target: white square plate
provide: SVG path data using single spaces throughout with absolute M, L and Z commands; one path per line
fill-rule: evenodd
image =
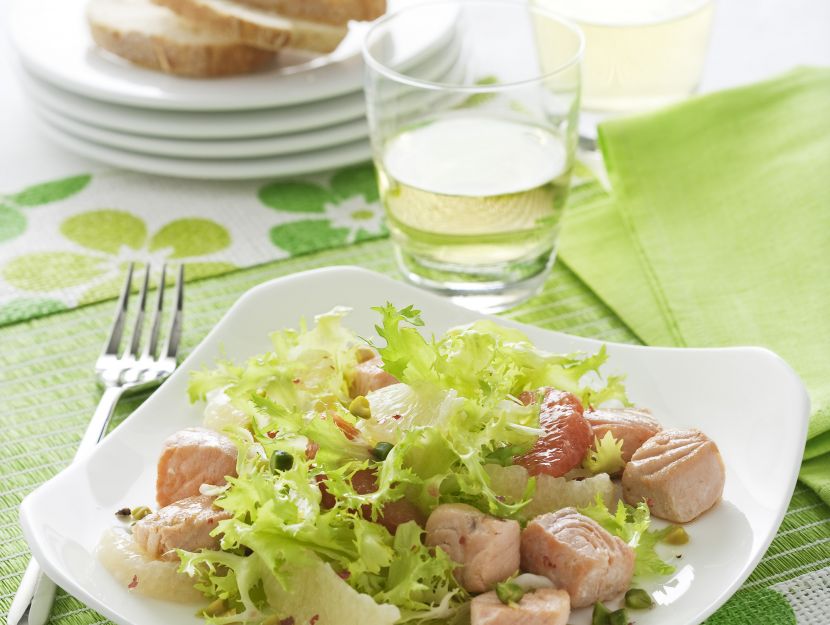
M 301 317 L 310 318 L 339 304 L 354 308 L 346 323 L 363 335 L 371 335 L 377 315 L 368 308 L 388 300 L 398 306 L 413 304 L 422 310 L 427 330 L 435 333 L 482 317 L 433 295 L 379 275 L 355 268 L 333 268 L 297 274 L 263 284 L 245 293 L 167 382 L 88 456 L 27 496 L 20 509 L 24 535 L 46 573 L 66 590 L 120 625 L 191 625 L 199 622 L 192 607 L 146 599 L 117 584 L 95 560 L 93 551 L 103 531 L 117 523 L 112 513 L 124 505 L 153 502 L 156 462 L 163 439 L 176 430 L 201 423 L 201 407 L 189 405 L 186 394 L 188 372 L 213 363 L 222 354 L 240 360 L 269 349 L 268 333 L 278 328 L 295 327 Z M 806 436 L 809 402 L 804 386 L 790 367 L 774 353 L 760 348 L 676 349 L 609 344 L 607 371 L 626 373 L 629 396 L 636 404 L 650 408 L 663 425 L 700 428 L 717 442 L 728 470 L 722 503 L 687 528 L 693 540 L 682 550 L 675 574 L 652 588 L 660 605 L 647 612 L 634 613 L 637 625 L 696 625 L 720 606 L 753 570 L 778 529 L 794 486 Z M 600 342 L 498 320 L 524 330 L 539 347 L 554 352 L 597 351 Z M 576 625 L 590 622 L 589 610 L 581 610 L 568 621 Z

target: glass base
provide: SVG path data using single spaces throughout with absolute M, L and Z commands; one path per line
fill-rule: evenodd
M 437 267 L 431 263 L 425 265 L 419 259 L 396 248 L 397 263 L 406 281 L 416 286 L 448 298 L 455 304 L 483 313 L 497 313 L 511 308 L 531 298 L 540 291 L 552 267 L 555 257 L 555 252 L 550 254 L 533 274 L 524 276 L 517 280 L 509 280 L 510 272 L 503 266 L 501 279 L 494 267 L 460 270 L 456 267 Z

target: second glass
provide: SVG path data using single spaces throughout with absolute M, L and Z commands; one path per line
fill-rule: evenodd
M 536 5 L 553 11 L 575 22 L 585 35 L 585 51 L 583 64 L 582 115 L 581 125 L 584 138 L 596 138 L 596 124 L 607 118 L 622 114 L 642 112 L 674 103 L 686 98 L 697 89 L 702 76 L 712 21 L 715 0 L 531 0 Z
M 377 22 L 368 33 L 365 46 L 367 106 L 371 137 L 381 196 L 400 266 L 408 281 L 449 296 L 467 307 L 488 311 L 505 309 L 537 292 L 553 263 L 560 219 L 568 192 L 574 157 L 579 102 L 582 37 L 577 28 L 541 8 L 494 0 L 478 0 L 462 3 L 447 1 L 412 5 Z

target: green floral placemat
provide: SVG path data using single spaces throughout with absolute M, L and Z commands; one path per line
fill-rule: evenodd
M 108 299 L 118 294 L 126 265 L 131 262 L 160 264 L 168 260 L 183 261 L 188 265 L 188 280 L 223 274 L 233 270 L 387 236 L 373 166 L 366 163 L 323 174 L 278 181 L 209 182 L 157 177 L 113 169 L 51 181 L 17 190 L 0 189 L 0 326 Z M 570 205 L 578 205 L 594 194 L 604 192 L 587 166 L 577 163 Z
M 346 245 L 386 235 L 372 165 L 367 163 L 324 174 L 284 181 L 264 182 L 203 182 L 155 177 L 121 171 L 105 171 L 56 180 L 17 190 L 0 188 L 0 325 L 106 299 L 118 292 L 126 264 L 133 261 L 161 263 L 167 260 L 187 261 L 190 279 L 220 274 L 228 271 L 319 250 Z
M 100 394 L 91 371 L 111 319 L 113 302 L 105 302 L 0 329 L 0 396 L 3 400 L 0 423 L 4 438 L 0 441 L 0 592 L 0 623 L 4 622 L 10 604 L 29 554 L 17 522 L 17 509 L 24 495 L 68 465 Z M 707 621 L 707 625 L 826 625 L 830 604 L 830 510 L 811 490 L 798 486 L 774 542 L 741 590 Z M 196 282 L 187 288 L 184 342 L 185 353 L 194 347 L 244 291 L 262 281 L 302 270 L 331 265 L 356 264 L 395 276 L 389 241 L 374 241 L 268 264 Z M 505 315 L 518 321 L 608 341 L 637 342 L 633 334 L 564 264 L 558 264 L 541 295 Z M 103 625 L 109 622 L 67 594 L 59 594 L 52 619 L 52 625 Z M 132 400 L 119 408 L 121 418 L 137 407 L 141 400 Z

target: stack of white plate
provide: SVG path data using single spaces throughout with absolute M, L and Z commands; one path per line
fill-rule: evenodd
M 208 179 L 238 179 L 292 175 L 321 171 L 367 160 L 370 156 L 364 101 L 361 45 L 368 23 L 352 23 L 348 36 L 332 54 L 313 57 L 296 52 L 282 52 L 273 66 L 259 73 L 231 78 L 207 79 L 180 78 L 140 68 L 98 49 L 90 36 L 84 15 L 85 0 L 18 0 L 12 11 L 12 40 L 20 58 L 21 79 L 47 134 L 58 143 L 79 154 L 120 167 L 153 174 Z M 446 50 L 451 44 L 455 15 L 448 12 L 446 22 L 412 26 L 424 36 L 411 49 L 398 51 L 401 59 L 421 75 L 439 79 L 451 70 L 456 58 Z M 389 0 L 390 11 L 408 0 Z

